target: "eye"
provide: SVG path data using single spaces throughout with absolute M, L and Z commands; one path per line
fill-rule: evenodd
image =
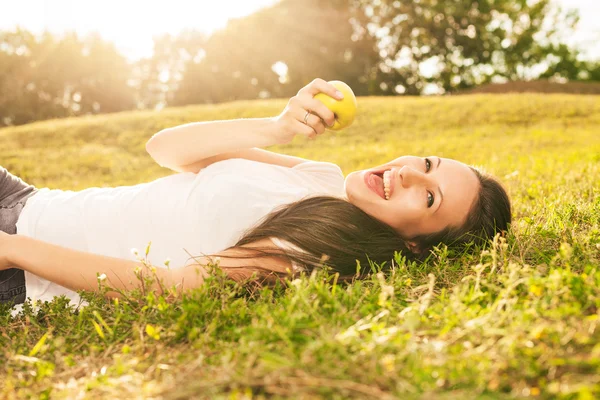
M 427 158 L 425 158 L 425 162 L 426 172 L 430 172 L 429 171 L 431 168 L 431 161 Z
M 427 202 L 428 208 L 431 208 L 433 206 L 435 199 L 433 193 L 428 191 L 427 194 Z

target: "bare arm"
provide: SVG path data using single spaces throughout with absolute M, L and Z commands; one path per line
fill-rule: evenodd
M 155 273 L 143 267 L 141 262 L 132 261 L 74 250 L 21 235 L 10 235 L 0 232 L 0 269 L 19 268 L 70 289 L 94 291 L 98 290 L 98 275 L 104 274 L 109 287 L 122 290 L 130 290 L 141 287 L 141 281 L 136 275 L 136 269 L 144 276 Z M 207 273 L 205 267 L 212 261 L 209 256 L 196 257 L 187 265 L 181 268 L 155 268 L 156 277 L 166 289 L 177 285 L 177 292 L 196 288 L 203 284 Z M 290 262 L 282 258 L 274 257 L 243 259 L 234 256 L 249 255 L 248 248 L 259 247 L 275 248 L 270 239 L 263 239 L 239 248 L 233 248 L 217 253 L 216 256 L 228 256 L 221 259 L 218 265 L 226 267 L 241 267 L 247 265 L 261 266 L 282 272 L 292 269 Z M 152 287 L 146 287 L 147 290 L 162 293 L 162 288 L 155 278 Z M 122 297 L 115 291 L 106 293 L 107 297 Z
M 321 79 L 315 79 L 299 91 L 297 95 L 291 98 L 282 113 L 278 117 L 195 122 L 164 129 L 152 136 L 146 144 L 146 149 L 152 158 L 160 165 L 176 171 L 191 171 L 196 172 L 204 166 L 220 158 L 237 157 L 255 159 L 269 158 L 275 164 L 288 164 L 300 161 L 281 157 L 275 157 L 275 153 L 267 156 L 266 151 L 260 152 L 259 149 L 273 145 L 290 143 L 297 134 L 305 135 L 312 139 L 325 131 L 325 120 L 330 127 L 335 121 L 334 113 L 313 96 L 321 92 L 340 99 L 336 93 L 337 88 Z M 310 110 L 313 115 L 305 122 L 306 110 Z
M 218 121 L 195 122 L 165 129 L 152 136 L 146 144 L 146 149 L 153 159 L 160 165 L 175 170 L 180 167 L 200 161 L 219 154 L 239 151 L 256 147 L 267 147 L 276 144 L 280 144 L 281 140 L 277 136 L 277 127 L 273 118 L 257 118 L 255 119 L 241 119 Z
M 138 270 L 142 277 L 152 273 L 147 269 L 143 267 L 141 262 L 132 261 L 74 250 L 21 235 L 2 235 L 2 252 L 8 255 L 8 261 L 12 267 L 22 269 L 72 290 L 83 290 L 94 291 L 98 290 L 98 275 L 105 274 L 108 286 L 123 290 L 129 290 L 141 287 L 141 282 L 134 271 Z M 164 283 L 165 288 L 169 288 L 179 282 L 181 269 L 156 268 L 156 277 Z M 154 282 L 152 287 L 146 289 L 161 292 L 158 282 Z M 107 297 L 121 297 L 117 292 L 108 292 Z

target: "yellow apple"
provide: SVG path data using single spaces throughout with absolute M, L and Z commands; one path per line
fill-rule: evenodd
M 341 100 L 335 99 L 324 93 L 319 93 L 314 96 L 314 98 L 320 101 L 335 114 L 335 124 L 331 127 L 326 127 L 326 129 L 336 131 L 340 130 L 352 124 L 355 118 L 357 107 L 357 100 L 351 88 L 344 82 L 335 80 L 327 82 L 334 86 L 343 94 L 344 98 Z

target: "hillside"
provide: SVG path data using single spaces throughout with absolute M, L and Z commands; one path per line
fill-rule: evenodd
M 458 94 L 472 94 L 493 93 L 497 94 L 516 93 L 554 93 L 573 94 L 600 95 L 600 82 L 579 82 L 575 81 L 563 83 L 553 82 L 546 80 L 538 80 L 534 81 L 511 81 L 504 83 L 496 83 L 484 84 L 471 89 L 467 89 Z
M 501 399 L 529 397 L 592 398 L 600 396 L 599 330 L 600 282 L 600 96 L 556 94 L 481 94 L 460 96 L 411 98 L 371 97 L 358 98 L 359 113 L 353 126 L 339 133 L 328 133 L 314 141 L 297 138 L 289 145 L 269 148 L 282 153 L 337 163 L 345 173 L 371 167 L 405 154 L 445 156 L 482 167 L 500 178 L 509 191 L 514 207 L 514 225 L 506 243 L 500 242 L 483 252 L 453 255 L 440 250 L 425 264 L 407 264 L 397 256 L 395 273 L 356 283 L 346 288 L 312 278 L 302 278 L 284 292 L 266 290 L 256 298 L 241 297 L 240 290 L 218 278 L 176 302 L 138 294 L 114 303 L 90 295 L 91 306 L 74 315 L 58 300 L 13 319 L 7 309 L 0 308 L 0 397 L 110 398 L 139 396 L 172 399 L 193 397 L 242 398 L 478 398 Z M 193 121 L 275 116 L 284 108 L 288 100 L 280 99 L 166 109 L 159 112 L 130 112 L 84 118 L 47 121 L 0 130 L 0 164 L 36 186 L 76 190 L 88 187 L 136 184 L 173 173 L 156 165 L 143 149 L 147 139 L 162 128 Z

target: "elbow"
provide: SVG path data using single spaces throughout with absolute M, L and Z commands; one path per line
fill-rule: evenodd
M 159 140 L 158 138 L 163 131 L 161 131 L 155 134 L 147 141 L 145 146 L 146 150 L 151 157 L 154 158 L 156 153 L 157 153 Z
M 161 139 L 160 140 L 161 133 L 165 131 L 162 130 L 151 137 L 146 143 L 145 148 L 147 152 L 151 157 L 156 162 L 161 166 L 166 166 L 166 161 L 163 156 L 164 152 L 161 152 L 161 143 L 160 145 Z

